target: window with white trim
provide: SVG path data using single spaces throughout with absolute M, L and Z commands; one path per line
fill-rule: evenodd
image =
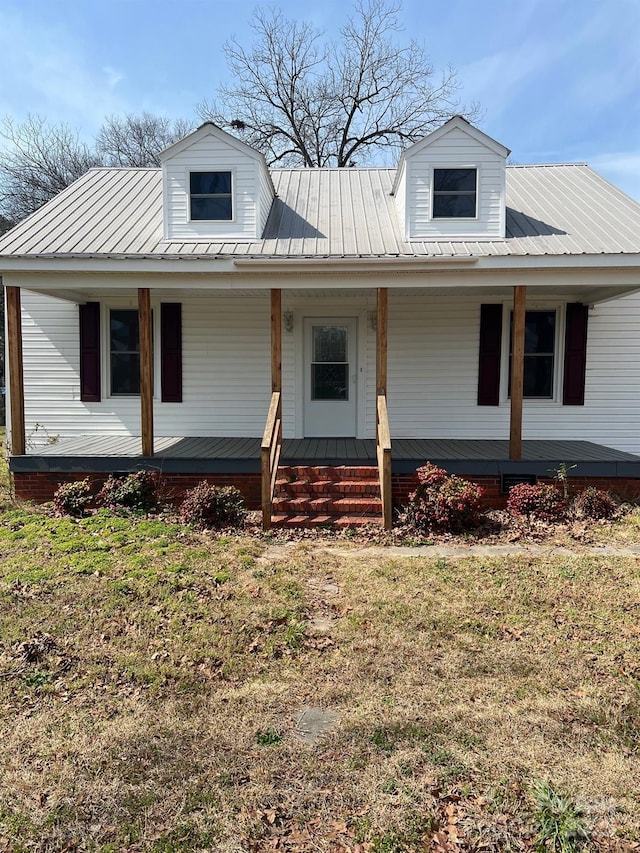
M 468 168 L 434 168 L 433 173 L 432 218 L 475 218 L 477 214 L 477 168 L 466 167 Z
M 525 311 L 525 334 L 523 396 L 530 399 L 554 399 L 556 391 L 555 381 L 557 354 L 557 336 L 558 318 L 556 309 L 535 309 Z M 513 312 L 510 311 L 509 344 L 508 395 L 510 397 L 513 339 Z
M 217 171 L 213 172 L 190 172 L 190 220 L 205 221 L 231 221 L 233 217 L 232 190 L 232 175 L 230 171 Z
M 111 396 L 132 396 L 140 394 L 140 361 L 139 320 L 138 311 L 134 309 L 109 309 L 109 360 L 110 370 L 109 387 Z

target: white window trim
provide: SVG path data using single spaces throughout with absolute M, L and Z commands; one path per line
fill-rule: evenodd
M 429 220 L 435 223 L 446 222 L 474 222 L 479 220 L 479 202 L 481 179 L 481 172 L 479 164 L 459 164 L 435 164 L 430 167 L 430 201 Z M 474 217 L 435 217 L 433 213 L 435 197 L 435 170 L 445 170 L 462 169 L 476 169 L 475 213 Z
M 201 166 L 203 167 L 188 166 L 186 169 L 186 177 L 185 182 L 186 186 L 187 206 L 187 223 L 195 226 L 212 223 L 216 225 L 224 225 L 237 224 L 236 211 L 236 195 L 235 191 L 236 181 L 236 171 L 234 167 L 230 166 L 216 168 Z M 191 219 L 191 202 L 190 177 L 192 173 L 213 173 L 215 172 L 226 172 L 230 173 L 231 179 L 231 194 L 232 216 L 230 219 Z
M 134 311 L 138 310 L 137 300 L 129 299 L 120 301 L 101 302 L 101 350 L 102 400 L 132 401 L 139 402 L 141 394 L 111 394 L 111 361 L 110 314 L 112 310 L 129 310 Z M 159 321 L 160 309 L 160 304 L 153 301 L 151 305 L 153 334 L 153 398 L 157 398 L 158 381 L 161 362 L 160 357 L 160 325 Z
M 556 322 L 554 350 L 553 396 L 548 398 L 523 398 L 523 406 L 543 407 L 548 406 L 561 407 L 563 396 L 564 348 L 566 321 L 566 301 L 543 301 L 533 300 L 526 303 L 526 311 L 549 311 L 554 310 L 556 314 Z M 510 300 L 503 303 L 502 342 L 501 355 L 500 398 L 500 405 L 510 406 L 510 400 L 508 384 L 509 370 L 509 347 L 510 317 L 514 303 Z

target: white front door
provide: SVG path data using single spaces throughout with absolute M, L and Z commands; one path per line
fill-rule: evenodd
M 306 318 L 304 332 L 304 437 L 355 437 L 357 433 L 356 426 L 356 384 L 357 372 L 356 357 L 357 349 L 356 342 L 357 318 Z

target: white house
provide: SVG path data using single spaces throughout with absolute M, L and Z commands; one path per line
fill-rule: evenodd
M 356 488 L 358 476 L 380 478 L 386 523 L 390 523 L 391 483 L 398 502 L 407 493 L 416 467 L 428 458 L 483 483 L 496 501 L 512 477 L 546 476 L 559 464 L 575 465 L 575 477 L 640 488 L 640 288 L 640 206 L 583 164 L 506 166 L 507 149 L 458 116 L 403 153 L 396 169 L 268 169 L 263 156 L 209 122 L 164 152 L 160 169 L 94 169 L 0 239 L 0 267 L 7 295 L 11 465 L 18 495 L 45 500 L 64 479 L 157 466 L 177 488 L 204 478 L 238 484 L 253 505 L 262 502 L 268 524 L 278 465 L 312 467 L 313 489 L 300 467 L 281 479 L 299 482 L 272 507 L 276 513 L 314 513 L 320 521 L 381 511 L 371 483 Z

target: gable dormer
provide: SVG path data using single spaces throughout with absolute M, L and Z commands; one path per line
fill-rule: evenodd
M 462 117 L 455 116 L 435 131 L 403 152 L 398 168 L 393 191 L 401 227 L 407 239 L 504 239 L 506 210 L 505 189 L 506 160 L 509 150 L 473 126 Z
M 275 193 L 265 159 L 261 154 L 209 121 L 162 153 L 164 238 L 170 240 L 191 240 L 204 241 L 213 239 L 256 240 L 261 238 Z

